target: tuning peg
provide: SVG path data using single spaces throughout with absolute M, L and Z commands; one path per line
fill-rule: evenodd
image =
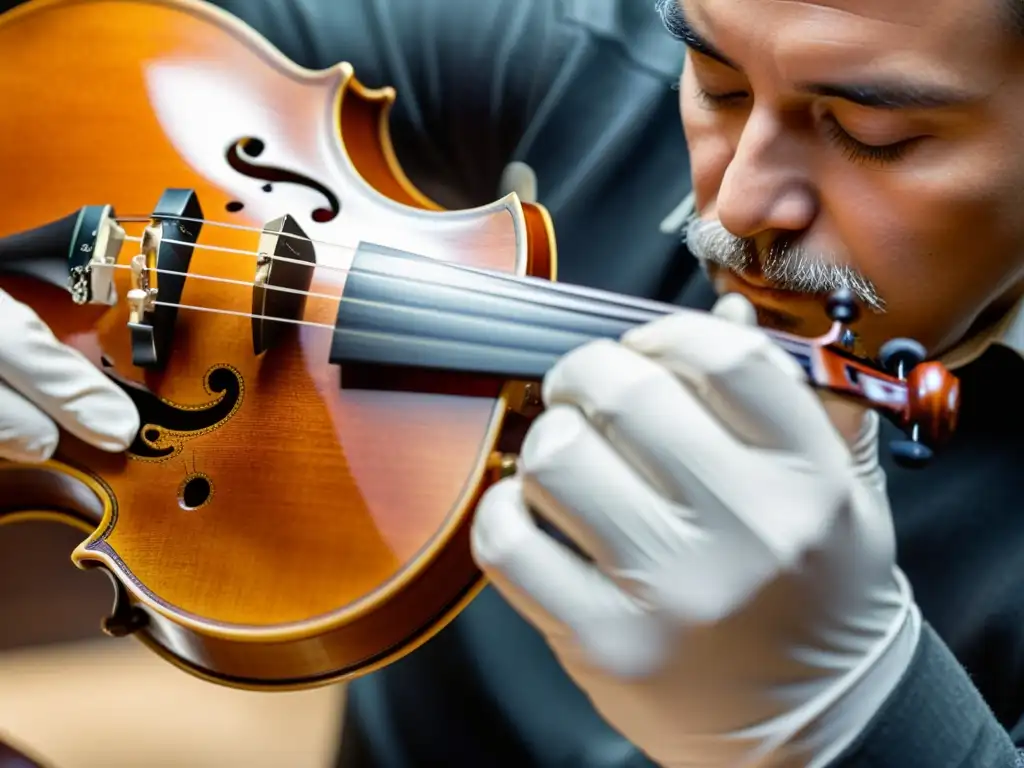
M 933 457 L 932 449 L 921 442 L 922 418 L 941 411 L 939 400 L 948 394 L 951 385 L 932 364 L 919 368 L 927 356 L 926 349 L 917 341 L 907 338 L 894 338 L 881 346 L 878 357 L 882 368 L 906 384 L 907 396 L 907 438 L 891 441 L 890 449 L 897 464 L 909 468 L 919 468 L 927 464 Z
M 879 351 L 879 361 L 884 370 L 904 381 L 911 370 L 924 361 L 927 355 L 925 348 L 917 341 L 907 338 L 895 338 L 883 344 Z
M 899 439 L 890 441 L 889 448 L 897 465 L 907 468 L 917 469 L 929 464 L 934 454 L 931 448 L 918 441 L 916 430 L 911 429 L 911 439 Z
M 838 322 L 846 326 L 856 322 L 859 316 L 859 309 L 857 305 L 855 296 L 849 288 L 842 288 L 831 293 L 826 302 L 826 311 L 830 319 L 834 322 Z

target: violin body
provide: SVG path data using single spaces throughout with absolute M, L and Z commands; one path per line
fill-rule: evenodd
M 314 323 L 333 324 L 355 244 L 368 241 L 468 266 L 555 279 L 555 244 L 547 212 L 511 196 L 474 210 L 443 211 L 410 183 L 396 161 L 388 136 L 388 115 L 395 93 L 362 87 L 348 64 L 316 72 L 297 67 L 234 16 L 192 0 L 36 0 L 0 17 L 0 175 L 6 188 L 0 212 L 0 238 L 59 219 L 87 204 L 111 204 L 119 215 L 147 215 L 168 188 L 193 190 L 203 218 L 239 227 L 201 227 L 194 251 L 179 301 L 218 312 L 179 311 L 164 366 L 134 366 L 129 305 L 75 305 L 67 291 L 19 276 L 0 276 L 0 287 L 35 309 L 61 340 L 77 349 L 132 392 L 142 417 L 140 436 L 124 456 L 101 453 L 64 434 L 56 457 L 40 467 L 0 462 L 0 524 L 43 518 L 74 524 L 87 536 L 72 556 L 78 567 L 105 569 L 118 593 L 106 631 L 135 637 L 181 668 L 213 682 L 255 689 L 302 688 L 365 673 L 410 652 L 448 622 L 483 586 L 467 542 L 472 511 L 481 492 L 498 477 L 496 448 L 505 434 L 513 387 L 483 379 L 471 390 L 436 376 L 432 388 L 346 389 L 344 367 L 330 364 L 331 331 Z M 287 213 L 311 240 L 349 247 L 316 246 L 316 266 L 303 315 L 311 324 L 289 326 L 271 347 L 255 355 L 251 313 L 261 227 Z M 129 269 L 113 274 L 119 296 L 131 289 Z M 140 247 L 127 240 L 119 259 L 127 263 Z

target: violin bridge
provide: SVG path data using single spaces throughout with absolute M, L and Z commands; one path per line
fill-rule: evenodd
M 254 354 L 259 355 L 280 343 L 283 332 L 292 326 L 286 322 L 274 322 L 274 318 L 298 321 L 303 315 L 316 264 L 315 250 L 310 240 L 293 217 L 287 215 L 266 223 L 259 242 L 252 296 L 252 337 Z
M 163 368 L 171 350 L 179 307 L 191 259 L 203 223 L 203 215 L 194 191 L 187 189 L 167 189 L 154 209 L 151 222 L 142 233 L 140 252 L 131 259 L 130 289 L 128 293 L 129 313 L 128 326 L 131 336 L 133 365 L 147 368 Z

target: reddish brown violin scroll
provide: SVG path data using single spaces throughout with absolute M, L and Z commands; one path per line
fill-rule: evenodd
M 555 250 L 545 211 L 510 196 L 479 209 L 445 213 L 412 186 L 395 161 L 386 124 L 394 92 L 361 87 L 348 64 L 316 73 L 296 66 L 235 18 L 205 3 L 180 0 L 38 0 L 0 16 L 0 174 L 6 191 L 0 210 L 0 239 L 81 213 L 114 262 L 74 285 L 92 301 L 76 305 L 61 274 L 31 269 L 12 255 L 0 287 L 34 308 L 58 335 L 119 381 L 140 408 L 144 426 L 127 455 L 106 455 L 64 438 L 57 458 L 40 468 L 0 464 L 0 522 L 59 515 L 94 532 L 74 554 L 77 564 L 109 569 L 118 588 L 117 608 L 105 627 L 111 634 L 133 634 L 165 657 L 198 675 L 230 685 L 269 688 L 310 686 L 372 669 L 409 651 L 442 626 L 481 586 L 467 543 L 469 514 L 483 485 L 493 476 L 492 449 L 503 431 L 507 401 L 501 384 L 482 380 L 470 396 L 410 391 L 362 391 L 341 387 L 344 372 L 328 361 L 337 306 L 356 244 L 371 242 L 458 264 L 554 277 Z M 289 326 L 259 329 L 250 315 L 281 283 L 303 285 L 302 301 L 274 304 Z M 296 232 L 310 238 L 289 271 L 267 257 L 286 255 Z

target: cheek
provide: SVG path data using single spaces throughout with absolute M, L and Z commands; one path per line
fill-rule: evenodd
M 734 154 L 734 145 L 730 138 L 730 126 L 722 112 L 705 109 L 698 99 L 696 85 L 687 67 L 681 80 L 680 97 L 680 108 L 684 133 L 688 148 L 691 167 L 691 179 L 698 211 L 710 215 L 723 179 Z
M 973 154 L 972 163 L 945 163 L 928 168 L 917 162 L 885 170 L 872 170 L 840 160 L 829 163 L 827 190 L 822 188 L 822 200 L 835 238 L 845 246 L 854 265 L 875 283 L 887 302 L 890 320 L 920 336 L 928 336 L 933 345 L 945 343 L 966 330 L 984 307 L 1011 287 L 1019 277 L 1024 223 L 1013 212 L 1011 188 L 1020 183 L 1018 169 L 988 167 Z

